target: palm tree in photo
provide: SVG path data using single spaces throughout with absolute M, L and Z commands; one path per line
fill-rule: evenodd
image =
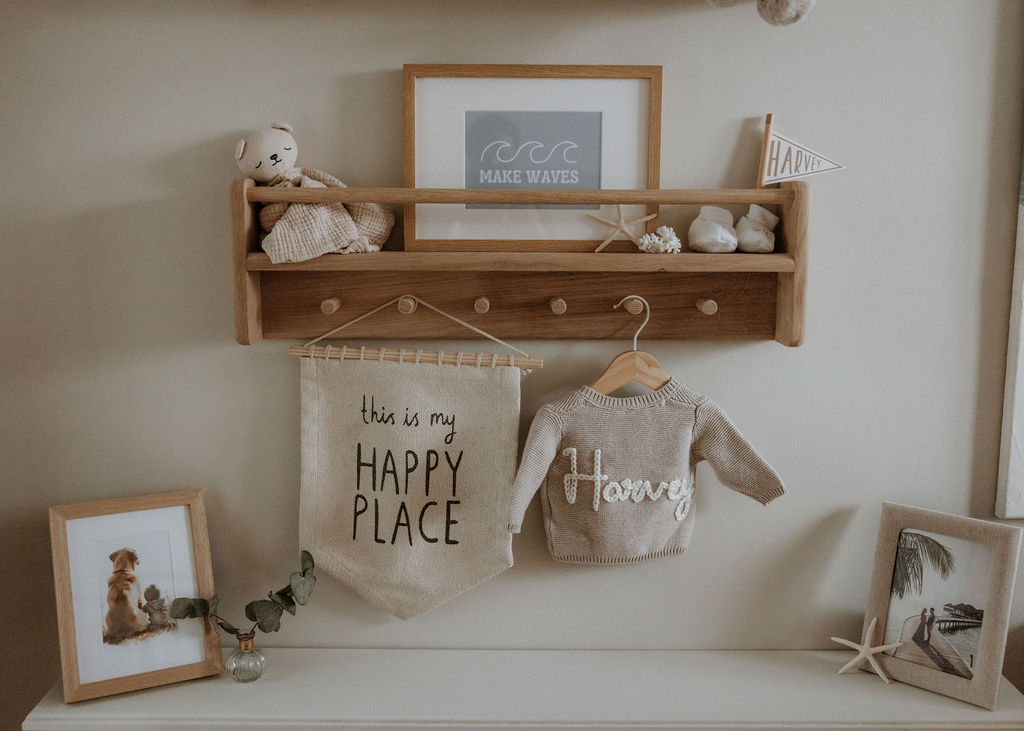
M 924 568 L 925 562 L 945 580 L 954 569 L 954 558 L 952 552 L 940 542 L 928 536 L 904 529 L 900 534 L 896 556 L 890 595 L 897 595 L 901 600 L 912 591 L 918 595 L 922 594 Z

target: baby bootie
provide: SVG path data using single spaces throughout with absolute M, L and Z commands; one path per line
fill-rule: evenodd
M 689 245 L 691 249 L 706 253 L 729 253 L 734 251 L 738 243 L 732 215 L 728 210 L 712 206 L 702 206 L 699 215 L 692 223 L 688 232 Z
M 749 253 L 769 253 L 773 251 L 775 238 L 773 231 L 780 218 L 764 208 L 752 203 L 748 213 L 739 220 L 736 228 L 738 239 L 738 247 L 741 251 Z

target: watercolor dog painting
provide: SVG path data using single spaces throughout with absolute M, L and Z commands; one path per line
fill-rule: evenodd
M 108 557 L 112 564 L 112 572 L 107 580 L 106 609 L 103 630 L 103 643 L 115 645 L 129 639 L 143 640 L 155 634 L 175 630 L 178 626 L 168 616 L 164 600 L 158 587 L 154 583 L 142 589 L 135 570 L 142 563 L 137 551 L 130 547 L 123 547 L 112 552 Z

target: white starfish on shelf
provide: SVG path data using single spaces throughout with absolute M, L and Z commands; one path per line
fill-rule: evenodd
M 606 225 L 613 229 L 610 235 L 595 249 L 595 253 L 602 251 L 606 246 L 614 240 L 617 234 L 621 232 L 631 241 L 638 246 L 640 245 L 639 239 L 631 232 L 629 227 L 656 218 L 658 214 L 651 214 L 634 220 L 628 221 L 624 220 L 621 205 L 616 205 L 617 213 L 617 219 L 613 221 L 602 218 L 594 214 L 585 214 L 597 221 Z
M 841 668 L 837 673 L 842 674 L 848 670 L 856 668 L 866 659 L 876 674 L 886 683 L 891 683 L 873 655 L 895 649 L 906 643 L 900 642 L 878 646 L 870 646 L 878 618 L 874 616 L 865 630 L 861 644 L 837 637 L 830 637 L 833 641 L 846 646 L 857 651 L 858 655 Z

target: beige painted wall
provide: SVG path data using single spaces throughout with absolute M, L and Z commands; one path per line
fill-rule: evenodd
M 882 500 L 992 518 L 1021 145 L 1024 3 L 975 0 L 821 0 L 807 22 L 782 30 L 761 22 L 749 0 L 731 9 L 712 9 L 702 0 L 521 0 L 515 3 L 455 0 L 296 1 L 288 3 L 2 3 L 0 30 L 0 253 L 0 535 L 4 536 L 0 727 L 13 727 L 58 676 L 58 659 L 46 507 L 51 504 L 193 486 L 205 489 L 218 583 L 227 607 L 237 607 L 279 582 L 297 551 L 298 431 L 297 365 L 275 341 L 245 348 L 232 342 L 227 185 L 236 174 L 231 154 L 237 137 L 280 117 L 295 125 L 302 164 L 326 169 L 353 185 L 401 184 L 401 65 L 406 62 L 654 63 L 664 65 L 663 186 L 744 187 L 754 183 L 760 117 L 774 111 L 778 130 L 845 163 L 850 169 L 813 179 L 807 342 L 797 350 L 770 343 L 651 343 L 650 348 L 684 383 L 715 398 L 784 476 L 792 494 L 766 509 L 723 488 L 702 470 L 699 521 L 692 549 L 682 558 L 620 568 L 565 567 L 549 560 L 535 507 L 514 545 L 517 566 L 437 611 L 405 623 L 385 616 L 325 576 L 310 606 L 265 644 L 376 647 L 829 648 L 828 636 L 859 634 Z M 527 343 L 548 365 L 524 381 L 524 424 L 539 405 L 598 373 L 623 343 Z M 1018 581 L 1006 672 L 1024 688 L 1024 581 Z

